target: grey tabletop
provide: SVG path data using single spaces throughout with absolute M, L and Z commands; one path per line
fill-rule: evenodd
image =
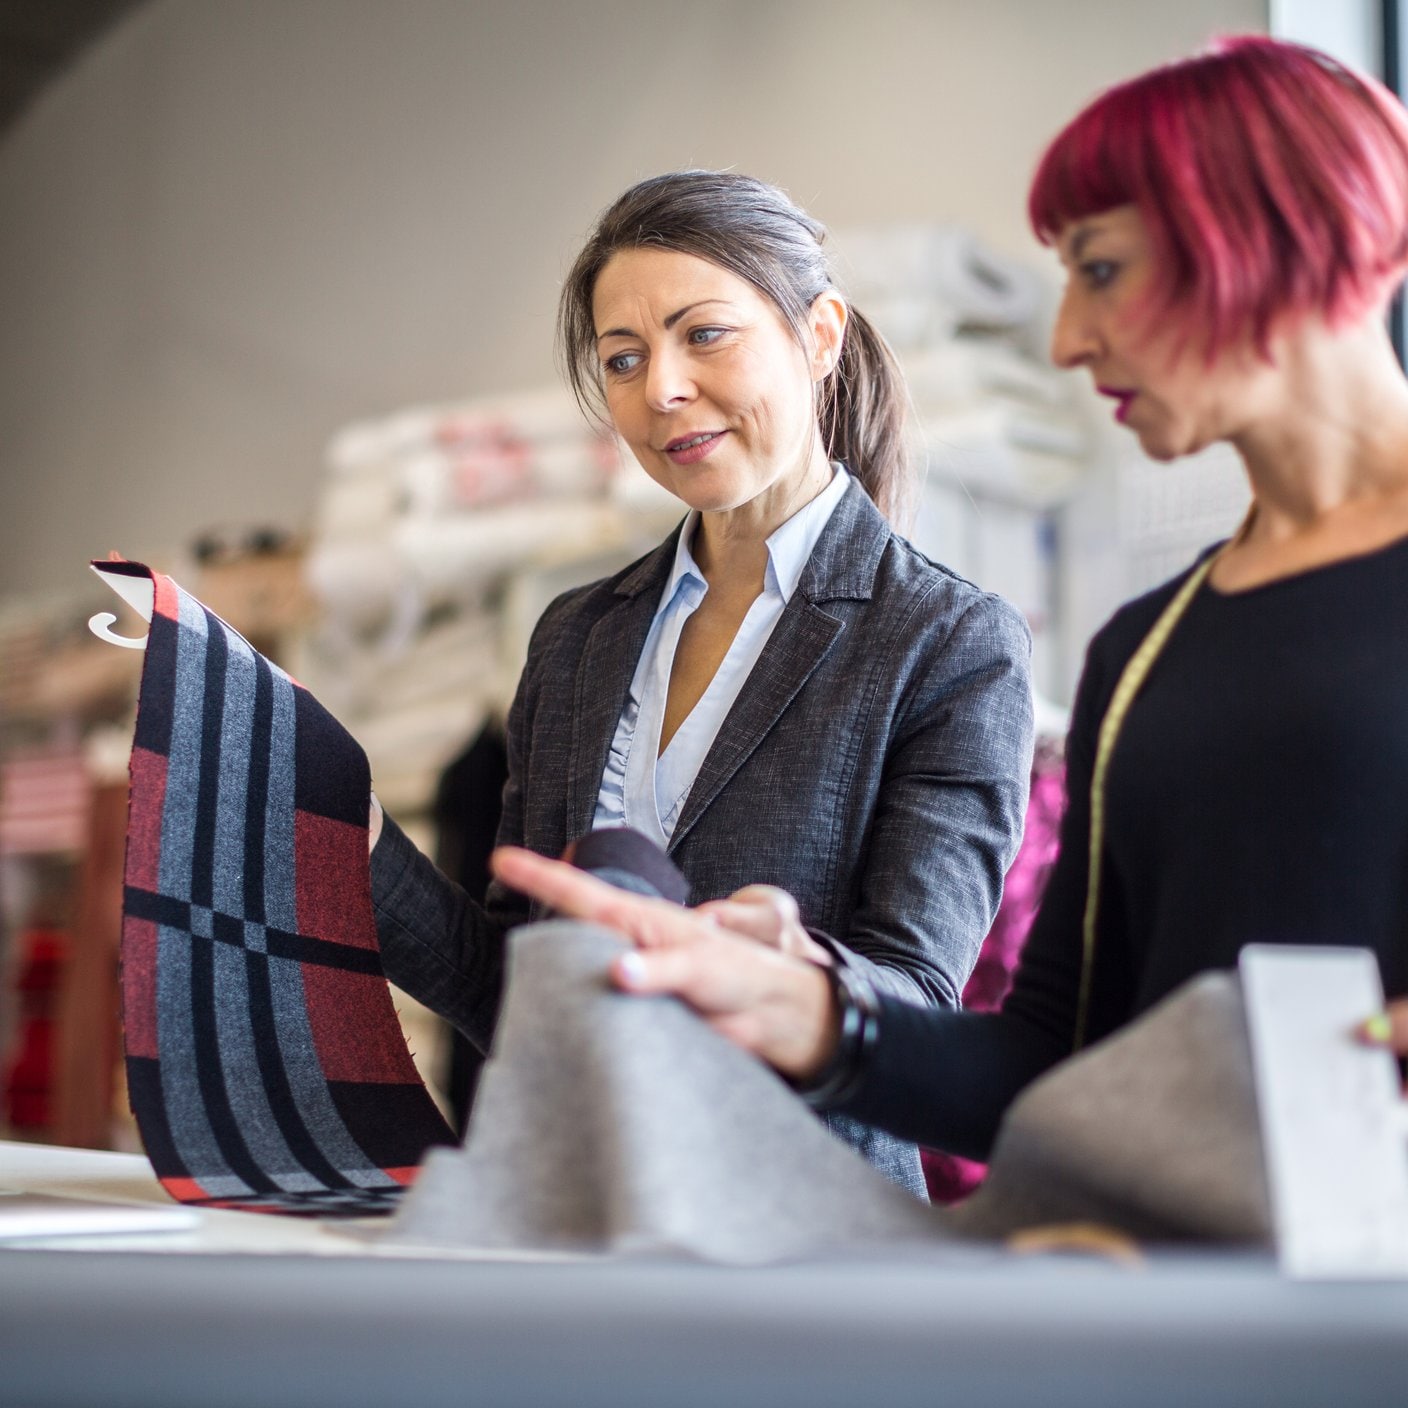
M 510 1265 L 425 1259 L 33 1250 L 0 1250 L 0 1404 L 39 1408 L 276 1405 L 614 1405 L 809 1405 L 907 1404 L 1177 1405 L 1391 1405 L 1408 1402 L 1408 1283 L 1308 1284 L 1283 1280 L 1268 1258 L 1211 1253 L 1152 1256 L 1137 1268 L 1070 1255 L 1029 1257 L 987 1250 L 928 1249 L 903 1256 L 863 1256 L 749 1271 L 658 1261 Z

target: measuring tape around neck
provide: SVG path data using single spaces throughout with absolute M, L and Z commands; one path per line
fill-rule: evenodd
M 1082 959 L 1073 1047 L 1077 1052 L 1084 1046 L 1092 986 L 1106 821 L 1106 791 L 1108 771 L 1113 752 L 1128 711 L 1172 633 L 1225 549 L 1199 563 L 1166 607 L 1124 667 L 1100 725 L 1091 782 L 1088 886 L 1082 925 Z M 1227 546 L 1241 542 L 1251 518 Z

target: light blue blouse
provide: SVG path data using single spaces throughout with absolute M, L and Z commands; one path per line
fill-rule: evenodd
M 593 828 L 627 825 L 667 847 L 690 788 L 723 722 L 795 590 L 811 552 L 849 484 L 848 472 L 839 463 L 828 486 L 766 539 L 768 559 L 763 590 L 751 605 L 726 655 L 699 701 L 660 755 L 659 744 L 673 660 L 684 624 L 703 599 L 709 588 L 690 550 L 699 515 L 691 511 L 681 530 L 672 571 L 666 583 L 630 687 L 629 696 L 613 738 L 596 805 Z

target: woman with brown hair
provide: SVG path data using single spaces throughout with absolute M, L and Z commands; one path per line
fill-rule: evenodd
M 689 511 L 678 531 L 647 557 L 609 579 L 559 597 L 538 623 L 508 725 L 509 774 L 499 841 L 552 857 L 589 829 L 629 825 L 668 851 L 699 901 L 721 904 L 720 913 L 785 916 L 797 952 L 824 953 L 802 925 L 836 936 L 828 946 L 880 990 L 919 1004 L 953 1006 L 993 916 L 1021 829 L 1032 741 L 1027 629 L 1013 608 L 923 557 L 892 526 L 909 493 L 903 426 L 904 387 L 883 341 L 834 286 L 819 225 L 775 188 L 737 173 L 693 171 L 660 176 L 631 188 L 603 214 L 567 279 L 559 312 L 560 351 L 578 398 L 612 424 L 642 467 Z M 506 930 L 530 917 L 526 899 L 496 884 L 482 909 L 441 878 L 391 822 L 377 831 L 374 815 L 373 891 L 387 976 L 488 1048 L 498 1010 Z M 915 1147 L 835 1115 L 827 1120 L 896 1181 L 922 1195 L 923 1178 Z

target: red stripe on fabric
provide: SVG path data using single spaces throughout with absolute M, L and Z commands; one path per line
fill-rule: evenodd
M 367 828 L 301 811 L 295 811 L 295 858 L 297 923 L 300 933 L 373 951 L 379 948 L 371 904 Z
M 302 968 L 308 1019 L 325 1080 L 382 1084 L 399 1083 L 421 1085 L 383 978 L 304 963 Z
M 209 1195 L 196 1180 L 189 1178 L 173 1178 L 161 1179 L 163 1188 L 176 1200 L 182 1202 L 200 1201 L 208 1199 Z
M 167 778 L 168 760 L 166 756 L 141 747 L 134 747 L 131 754 L 130 771 L 130 791 L 125 878 L 126 885 L 158 893 L 161 827 Z
M 179 600 L 178 589 L 172 579 L 158 572 L 151 572 L 154 588 L 154 611 L 172 620 L 179 620 Z
M 414 1183 L 421 1170 L 419 1165 L 408 1167 L 384 1168 L 380 1170 L 403 1186 L 408 1186 Z
M 156 995 L 156 970 L 158 946 L 157 926 L 151 921 L 126 916 L 123 921 L 121 967 L 122 1011 L 127 1056 L 159 1059 Z

